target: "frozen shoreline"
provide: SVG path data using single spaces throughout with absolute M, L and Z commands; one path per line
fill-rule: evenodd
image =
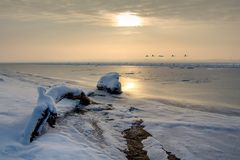
M 49 86 L 62 82 L 49 79 L 44 81 L 40 81 L 33 77 L 25 77 L 24 81 L 15 76 L 0 75 L 0 112 L 0 157 L 4 159 L 38 159 L 42 158 L 49 159 L 53 158 L 62 159 L 77 159 L 81 158 L 86 159 L 126 159 L 125 155 L 121 150 L 126 149 L 126 142 L 123 138 L 122 131 L 130 127 L 134 120 L 144 119 L 144 129 L 150 133 L 157 142 L 153 140 L 149 140 L 144 143 L 150 157 L 156 158 L 161 152 L 149 146 L 152 145 L 158 147 L 159 142 L 169 151 L 173 152 L 178 157 L 182 159 L 238 159 L 240 151 L 238 146 L 240 145 L 240 116 L 229 116 L 216 113 L 193 110 L 190 108 L 181 108 L 170 105 L 165 105 L 158 102 L 152 101 L 139 100 L 129 99 L 124 96 L 117 98 L 106 95 L 105 97 L 99 96 L 92 97 L 94 100 L 102 104 L 96 105 L 91 105 L 86 108 L 90 111 L 83 115 L 72 115 L 62 122 L 54 129 L 49 129 L 45 134 L 29 145 L 22 145 L 19 140 L 24 126 L 29 118 L 36 103 L 37 94 L 36 89 L 39 85 Z M 60 112 L 64 112 L 73 109 L 75 102 L 66 100 L 57 105 Z M 105 105 L 111 103 L 113 110 L 101 110 Z M 101 129 L 100 134 L 96 130 L 96 124 Z M 130 109 L 132 107 L 137 109 Z

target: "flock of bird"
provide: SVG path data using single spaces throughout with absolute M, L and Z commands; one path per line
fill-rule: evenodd
M 145 57 L 164 57 L 164 55 L 156 55 L 156 56 L 153 54 L 149 54 L 151 55 L 145 55 Z M 184 57 L 188 57 L 188 55 L 186 54 L 184 54 Z M 174 53 L 173 55 L 172 53 L 171 57 L 175 57 Z

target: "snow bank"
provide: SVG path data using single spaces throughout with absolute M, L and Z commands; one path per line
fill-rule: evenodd
M 97 88 L 100 90 L 104 90 L 112 94 L 120 94 L 122 93 L 121 84 L 119 81 L 119 79 L 120 75 L 118 73 L 114 72 L 111 72 L 101 77 L 97 84 Z

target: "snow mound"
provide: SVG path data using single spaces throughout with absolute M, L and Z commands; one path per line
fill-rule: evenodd
M 97 84 L 98 91 L 99 90 L 104 90 L 108 92 L 108 93 L 115 94 L 120 94 L 122 93 L 121 84 L 119 80 L 120 75 L 118 75 L 120 74 L 115 72 L 112 72 L 108 73 L 101 77 Z

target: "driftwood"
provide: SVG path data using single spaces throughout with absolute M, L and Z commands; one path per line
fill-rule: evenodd
M 42 114 L 42 118 L 38 120 L 37 125 L 36 125 L 34 130 L 31 135 L 30 140 L 31 143 L 33 141 L 35 137 L 39 136 L 39 130 L 42 125 L 47 118 L 49 117 L 50 113 L 49 108 L 47 108 Z
M 33 112 L 32 117 L 26 127 L 24 133 L 24 143 L 28 143 L 33 141 L 36 137 L 40 135 L 46 123 L 48 123 L 50 127 L 54 128 L 56 124 L 57 114 L 57 112 L 50 109 L 49 103 L 44 103 L 44 101 L 40 103 L 39 103 Z M 44 96 L 51 99 L 57 103 L 63 99 L 65 98 L 73 100 L 79 100 L 80 104 L 83 105 L 88 105 L 92 102 L 91 101 L 86 95 L 84 92 L 78 89 L 65 86 L 61 86 L 57 87 L 53 87 L 46 95 L 45 91 L 43 96 Z M 38 90 L 44 91 L 46 90 L 40 87 L 39 86 Z M 39 96 L 40 98 L 40 94 L 39 92 Z
M 65 98 L 73 100 L 80 100 L 80 104 L 85 105 L 89 105 L 91 102 L 91 100 L 86 96 L 84 92 L 80 92 L 82 93 L 79 95 L 75 95 L 72 93 L 67 93 L 64 95 L 63 96 L 61 99 L 61 100 Z

